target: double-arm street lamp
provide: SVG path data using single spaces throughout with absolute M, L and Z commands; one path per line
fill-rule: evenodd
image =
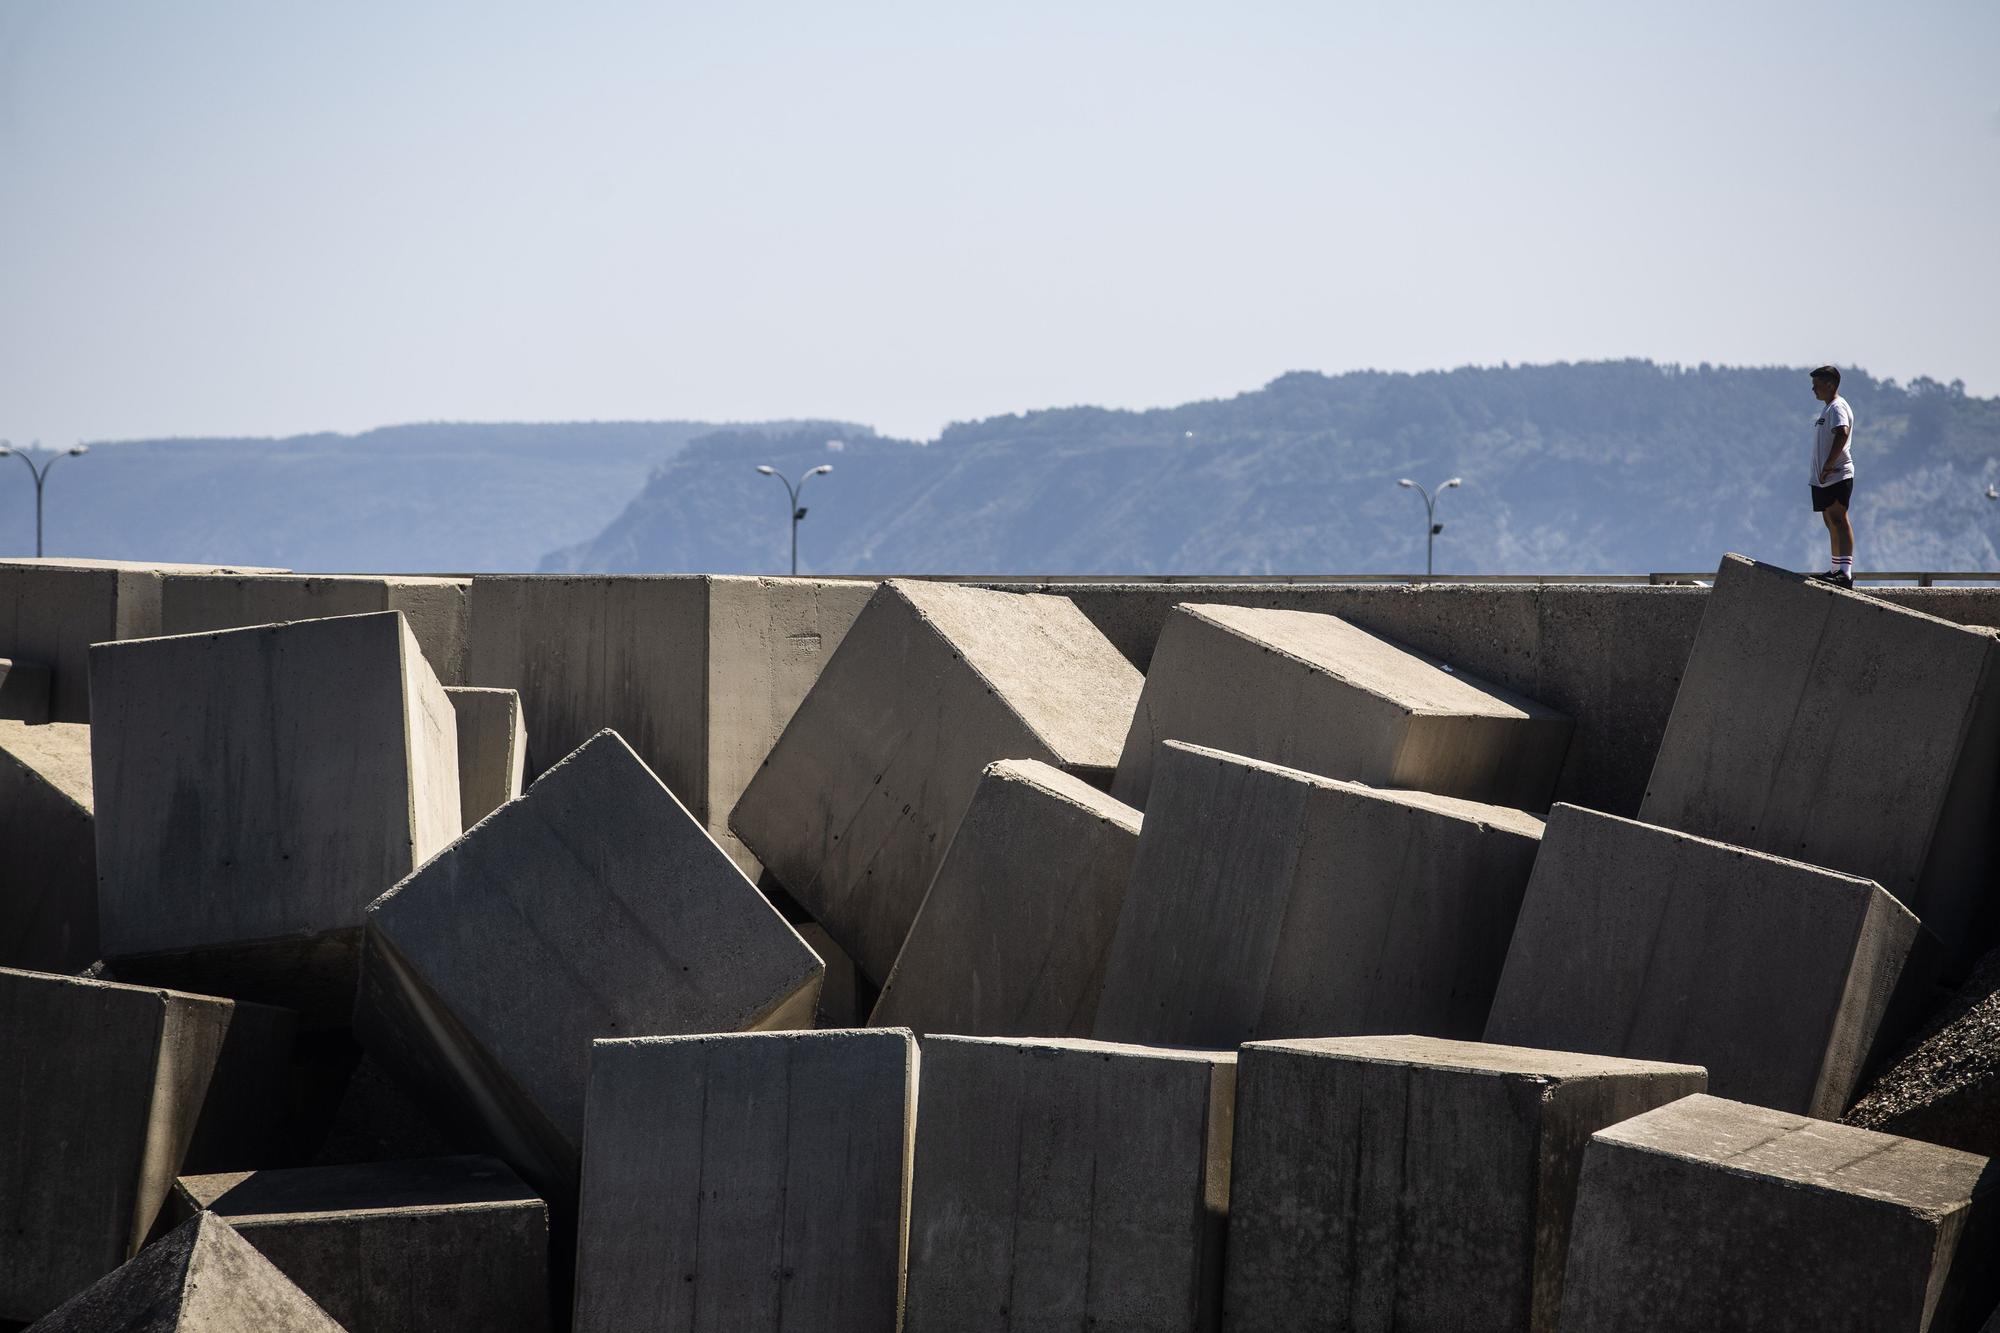
M 1442 532 L 1443 525 L 1435 520 L 1435 506 L 1444 490 L 1461 487 L 1463 478 L 1453 477 L 1439 485 L 1435 495 L 1411 479 L 1399 479 L 1398 486 L 1418 490 L 1425 504 L 1427 517 L 1426 578 L 1432 577 L 1435 536 Z
M 52 452 L 38 468 L 30 453 L 38 448 L 39 440 L 28 450 L 17 450 L 0 440 L 0 456 L 12 455 L 20 459 L 30 470 L 35 486 L 36 548 L 35 554 L 39 559 L 43 554 L 43 497 L 47 476 L 55 461 L 64 456 L 82 456 L 88 452 L 88 447 L 80 443 L 64 451 Z
M 761 474 L 774 477 L 781 481 L 787 489 L 789 502 L 788 506 L 791 534 L 791 575 L 796 576 L 798 571 L 797 556 L 798 545 L 797 541 L 798 525 L 807 515 L 807 509 L 799 504 L 799 498 L 806 480 L 815 475 L 829 474 L 833 469 L 831 465 L 823 464 L 811 469 L 802 475 L 796 486 L 780 472 L 768 465 L 757 465 L 755 470 Z

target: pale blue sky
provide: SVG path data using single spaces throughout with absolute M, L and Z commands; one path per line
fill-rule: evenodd
M 2000 11 L 1992 0 L 1905 4 L 1073 3 L 280 3 L 275 0 L 0 0 L 0 435 L 18 440 L 348 430 L 408 420 L 844 417 L 923 437 L 950 420 L 1078 402 L 1138 407 L 1236 393 L 1290 369 L 1420 368 L 1637 355 L 1688 362 L 1859 364 L 1879 374 L 1964 379 L 1972 392 L 2000 393 Z

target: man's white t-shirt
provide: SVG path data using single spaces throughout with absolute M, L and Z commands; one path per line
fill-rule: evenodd
M 1823 404 L 1814 421 L 1813 471 L 1811 485 L 1833 485 L 1856 474 L 1853 459 L 1853 413 L 1844 398 L 1837 395 L 1829 404 Z M 1847 445 L 1840 463 L 1829 476 L 1822 477 L 1833 443 L 1834 430 L 1843 426 L 1849 430 Z

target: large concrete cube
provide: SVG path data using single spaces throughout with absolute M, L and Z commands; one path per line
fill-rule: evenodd
M 1652 1333 L 1702 1333 L 1721 1328 L 1828 1333 L 1944 1333 L 1975 1328 L 2000 1294 L 2000 1265 L 1994 1264 L 1994 1215 L 2000 1208 L 2000 1171 L 1985 1157 L 1708 1096 L 1692 1096 L 1604 1129 L 1591 1139 L 1577 1193 L 1560 1327 L 1564 1333 L 1643 1328 Z
M 977 1036 L 1088 1036 L 1093 1026 L 1107 957 L 1132 869 L 1141 825 L 1140 813 L 1049 764 L 1005 759 L 988 766 L 875 1006 L 873 1024 Z
M 521 795 L 524 785 L 527 742 L 523 711 L 518 693 L 510 689 L 475 687 L 445 687 L 445 692 L 454 707 L 457 728 L 461 823 L 467 829 L 501 805 Z
M 458 836 L 460 801 L 454 712 L 399 611 L 95 646 L 91 654 L 97 720 L 92 730 L 101 937 L 121 977 L 292 1004 L 314 1022 L 342 1022 L 351 1002 L 362 915 L 368 904 Z
M 1419 792 L 1381 790 L 1170 741 L 1161 748 L 1133 870 L 1105 973 L 1093 1035 L 1105 1040 L 1216 1048 L 1267 1038 L 1407 1032 L 1469 1039 L 1480 1035 L 1539 842 L 1542 821 L 1524 812 Z
M 401 610 L 436 677 L 447 686 L 463 683 L 469 623 L 470 579 L 459 578 L 364 575 L 228 574 L 167 574 L 163 581 L 160 598 L 162 635 L 177 635 L 309 619 Z
M 907 1327 L 914 1333 L 966 1330 L 1117 1329 L 1138 1333 L 1179 1333 L 1216 1328 L 1221 1311 L 1221 1264 L 1228 1192 L 1235 1056 L 1081 1041 L 934 1037 L 925 1040 L 911 1214 Z
M 573 1198 L 592 1039 L 637 1034 L 729 1032 L 810 1024 L 822 963 L 616 733 L 604 731 L 539 778 L 522 798 L 501 808 L 371 906 L 354 1026 L 366 1049 L 389 1071 L 462 1125 L 476 1126 L 504 1158 L 554 1201 Z
M 0 1320 L 35 1320 L 132 1256 L 150 1228 L 178 1172 L 247 1166 L 279 1144 L 294 1019 L 289 1012 L 208 997 L 29 972 L 0 970 L 0 1249 Z
M 772 1333 L 794 1329 L 893 1330 L 901 1327 L 919 1053 L 905 1030 L 869 1029 L 598 1041 L 594 1047 L 577 1268 L 576 1333 Z
M 1919 930 L 1917 919 L 1876 883 L 1568 805 L 1552 811 L 1485 1031 L 1487 1041 L 1703 1064 L 1716 1094 L 1806 1114 L 1835 1117 L 1846 1107 Z
M 1652 823 L 1872 879 L 1917 914 L 1959 963 L 1969 963 L 1992 928 L 1996 784 L 2000 779 L 2000 642 L 1992 631 L 1964 627 L 1731 555 L 1722 561 L 1638 817 Z
M 1066 599 L 899 580 L 884 584 L 869 602 L 737 804 L 730 823 L 750 848 L 878 985 L 887 976 L 987 764 L 1005 758 L 1042 761 L 1099 786 L 1107 786 L 1142 683 L 1139 674 Z
M 2000 950 L 1994 950 L 1872 1083 L 1843 1118 L 1849 1124 L 1952 1147 L 1990 1157 L 2000 1157 Z
M 1240 1333 L 1340 1327 L 1363 1333 L 1446 1330 L 1552 1330 L 1559 1310 L 1572 1204 L 1588 1136 L 1605 1126 L 1703 1089 L 1703 1071 L 1694 1067 L 1409 1036 L 1371 1036 L 1253 1043 L 1240 1051 L 1228 1242 L 1227 1327 Z
M 89 727 L 82 724 L 54 723 L 36 726 L 0 719 L 0 966 L 52 972 L 79 972 L 99 958 Z
M 1141 698 L 1119 760 L 1112 793 L 1133 806 L 1146 806 L 1159 745 L 1170 738 L 1337 778 L 1537 810 L 1549 806 L 1573 726 L 1558 712 L 1329 615 L 1216 604 L 1183 604 L 1169 616 L 1151 658 Z

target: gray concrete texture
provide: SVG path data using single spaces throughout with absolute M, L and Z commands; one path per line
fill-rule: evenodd
M 470 579 L 411 576 L 231 573 L 227 574 L 169 574 L 163 579 L 160 634 L 177 635 L 311 619 L 401 610 L 432 671 L 443 685 L 460 685 L 465 679 L 470 600 Z
M 1803 1114 L 1834 1118 L 1847 1106 L 1920 928 L 1914 916 L 1871 881 L 1576 807 L 1561 804 L 1552 810 L 1484 1034 L 1489 1042 L 1703 1064 L 1716 1094 Z
M 315 1022 L 341 1022 L 351 1001 L 358 934 L 366 906 L 460 834 L 455 714 L 399 611 L 95 646 L 91 654 L 98 720 L 92 731 L 101 938 L 121 977 L 291 1004 Z
M 2000 949 L 1988 954 L 1960 988 L 1871 1082 L 1842 1120 L 1852 1125 L 2000 1158 Z
M 279 1148 L 294 1018 L 285 1011 L 194 995 L 15 970 L 0 970 L 0 1238 L 0 1319 L 35 1320 L 134 1255 L 180 1172 L 245 1167 Z
M 1523 812 L 1424 793 L 1375 789 L 1170 741 L 1162 747 L 1130 882 L 1108 960 L 1094 1030 L 1098 1039 L 1218 1048 L 1269 1038 L 1413 1032 L 1445 1037 L 1479 1037 L 1541 837 L 1541 820 Z
M 32 725 L 0 719 L 0 966 L 61 973 L 80 971 L 99 958 L 89 727 L 82 724 L 55 723 Z
M 522 798 L 501 808 L 370 906 L 354 1028 L 364 1047 L 392 1075 L 440 1109 L 446 1121 L 476 1128 L 501 1156 L 559 1205 L 574 1197 L 592 1039 L 640 1034 L 724 1032 L 809 1025 L 821 978 L 822 963 L 616 733 L 602 732 L 538 779 Z
M 1992 929 L 1996 794 L 2000 796 L 2000 639 L 1732 555 L 1722 562 L 1639 815 L 1653 823 L 1873 879 L 1919 916 L 1961 967 L 1983 952 L 1981 941 Z
M 2000 1293 L 2000 1265 L 1993 1264 L 1994 1214 L 2000 1203 L 2000 1169 L 1984 1157 L 1709 1096 L 1692 1096 L 1599 1131 L 1588 1147 L 1574 1214 L 1560 1327 L 1563 1333 L 1642 1328 L 1664 1333 L 1725 1328 L 1820 1333 L 1975 1329 Z
M 524 714 L 518 693 L 510 689 L 447 686 L 444 691 L 454 708 L 457 731 L 461 824 L 468 829 L 501 805 L 519 796 L 524 788 L 527 743 Z
M 912 1333 L 972 1330 L 1115 1329 L 1136 1333 L 1187 1333 L 1218 1328 L 1235 1082 L 1235 1055 L 1154 1049 L 1084 1041 L 935 1037 L 924 1040 L 910 1227 L 907 1327 Z
M 1100 787 L 1108 786 L 1143 680 L 1072 604 L 1062 598 L 994 592 L 955 585 L 894 580 L 877 589 L 737 803 L 730 824 L 765 866 L 877 983 L 886 979 L 986 765 L 998 759 L 1038 759 Z
M 1572 733 L 1570 719 L 1545 706 L 1331 616 L 1300 611 L 1196 603 L 1179 605 L 1170 613 L 1146 672 L 1144 688 L 1121 754 L 1111 793 L 1130 804 L 1144 808 L 1159 745 L 1169 738 L 1372 786 L 1417 789 L 1479 802 L 1543 811 L 1550 802 Z
M 594 1044 L 577 1265 L 575 1333 L 777 1333 L 781 1330 L 894 1330 L 903 1327 L 905 1267 L 919 1056 L 912 1034 L 900 1029 L 599 1040 Z
M 1560 1308 L 1565 1254 L 1577 1179 L 1592 1132 L 1704 1088 L 1699 1067 L 1411 1036 L 1371 1036 L 1251 1043 L 1239 1055 L 1226 1288 L 1227 1327 L 1240 1333 L 1340 1327 L 1357 1333 L 1552 1330 Z
M 873 1024 L 974 1036 L 1087 1037 L 1092 1030 L 1108 952 L 1132 871 L 1141 825 L 1140 813 L 1063 771 L 1035 760 L 1002 760 L 987 766 L 874 1009 Z
M 0 718 L 38 724 L 48 722 L 51 690 L 51 673 L 48 667 L 38 663 L 0 658 Z

